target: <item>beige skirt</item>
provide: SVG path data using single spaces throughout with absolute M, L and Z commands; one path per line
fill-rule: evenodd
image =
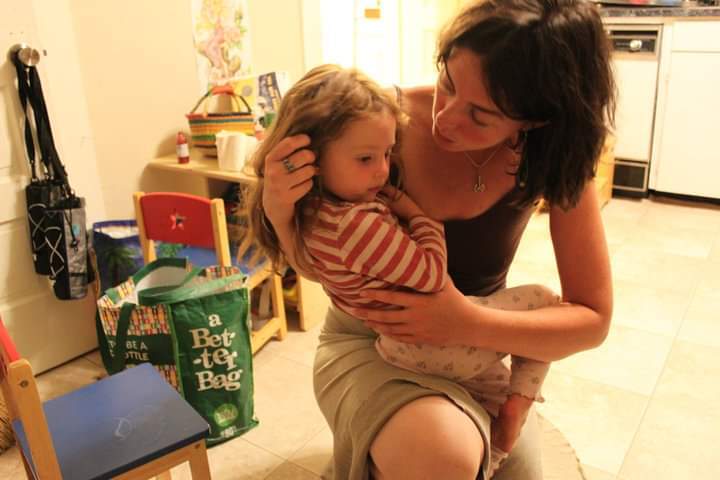
M 401 407 L 418 398 L 433 395 L 443 395 L 451 400 L 474 421 L 486 445 L 490 445 L 490 417 L 485 409 L 472 398 L 464 388 L 454 382 L 440 377 L 418 374 L 392 366 L 381 359 L 375 348 L 376 333 L 368 328 L 359 320 L 346 314 L 334 307 L 330 307 L 322 333 L 314 364 L 314 388 L 318 403 L 334 435 L 333 472 L 331 478 L 339 480 L 364 480 L 369 478 L 369 449 L 373 440 L 386 421 Z M 482 470 L 486 479 L 489 460 L 486 454 L 482 464 Z

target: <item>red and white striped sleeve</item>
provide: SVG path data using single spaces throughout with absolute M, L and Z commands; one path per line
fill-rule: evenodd
M 339 223 L 336 238 L 339 256 L 344 266 L 353 272 L 379 279 L 398 286 L 403 286 L 421 292 L 437 292 L 444 286 L 447 260 L 443 225 L 425 216 L 416 216 L 410 220 L 407 233 L 396 223 L 389 213 L 384 213 L 372 208 L 357 207 L 350 210 Z

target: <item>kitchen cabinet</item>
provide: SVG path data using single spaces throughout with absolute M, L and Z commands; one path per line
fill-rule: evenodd
M 676 22 L 673 31 L 666 91 L 664 113 L 660 119 L 662 134 L 658 145 L 654 189 L 660 192 L 713 198 L 720 199 L 720 149 L 717 144 L 720 131 L 720 122 L 717 115 L 720 110 L 720 21 L 706 22 Z

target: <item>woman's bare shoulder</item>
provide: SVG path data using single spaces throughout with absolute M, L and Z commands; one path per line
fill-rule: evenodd
M 431 86 L 417 86 L 413 87 L 402 87 L 402 97 L 401 101 L 408 107 L 422 107 L 433 104 L 432 103 L 434 88 Z

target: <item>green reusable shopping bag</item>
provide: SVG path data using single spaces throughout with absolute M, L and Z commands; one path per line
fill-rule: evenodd
M 147 362 L 152 363 L 165 377 L 206 420 L 211 427 L 207 443 L 212 445 L 244 433 L 258 424 L 254 416 L 252 356 L 250 344 L 249 300 L 243 274 L 235 267 L 213 267 L 192 269 L 184 259 L 160 259 L 150 263 L 125 283 L 108 291 L 98 302 L 98 332 L 103 360 L 109 373 L 114 373 L 132 365 Z
M 172 338 L 180 389 L 186 400 L 204 417 L 211 427 L 207 443 L 213 445 L 244 433 L 258 424 L 254 414 L 252 355 L 250 341 L 249 312 L 249 299 L 247 289 L 241 286 L 245 275 L 238 273 L 222 278 L 200 282 L 196 281 L 203 270 L 198 268 L 190 274 L 181 285 L 171 288 L 161 287 L 139 291 L 139 303 L 144 306 L 167 305 L 170 309 Z
M 181 284 L 189 274 L 191 267 L 187 259 L 171 258 L 163 258 L 147 264 L 124 282 L 116 287 L 108 289 L 97 302 L 96 327 L 100 353 L 106 370 L 110 374 L 118 373 L 128 367 L 147 362 L 152 363 L 171 385 L 179 390 L 178 380 L 172 343 L 169 311 L 167 305 L 142 306 L 138 304 L 138 290 L 163 286 L 175 286 Z

